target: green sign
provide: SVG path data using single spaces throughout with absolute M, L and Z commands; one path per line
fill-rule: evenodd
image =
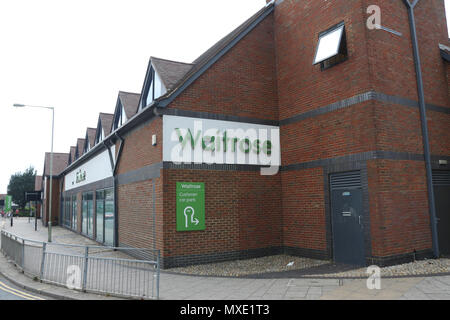
M 11 211 L 12 196 L 8 195 L 7 194 L 5 198 L 4 211 L 7 212 Z
M 176 187 L 176 204 L 177 226 L 177 231 L 188 231 L 205 230 L 205 188 L 204 183 L 198 182 L 177 182 Z

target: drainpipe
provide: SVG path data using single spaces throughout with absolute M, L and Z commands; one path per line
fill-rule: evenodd
M 112 179 L 114 194 L 114 214 L 116 218 L 117 209 L 116 202 L 116 192 L 115 181 L 114 164 L 113 155 L 112 155 L 110 147 L 114 144 L 112 142 L 111 145 L 108 146 L 104 140 L 103 143 L 103 144 L 107 151 L 109 156 L 111 169 L 112 171 L 112 175 L 113 181 Z M 116 229 L 116 220 L 114 223 L 114 229 Z M 116 230 L 114 230 L 114 234 L 116 234 Z M 114 243 L 115 241 L 117 239 L 114 239 Z M 105 233 L 103 236 L 104 236 L 105 239 Z M 115 246 L 115 243 L 112 245 Z M 105 231 L 105 227 L 104 225 L 104 229 Z
M 112 144 L 108 146 L 104 141 L 103 144 L 108 151 L 112 173 L 113 179 L 114 201 L 114 213 L 115 217 L 114 224 L 114 241 L 113 245 L 114 247 L 118 247 L 118 212 L 117 192 L 116 173 L 117 164 L 121 149 L 122 149 L 123 140 L 117 133 L 115 134 L 116 138 L 120 140 L 120 144 L 118 156 L 115 163 L 114 162 L 114 158 L 111 151 L 110 147 L 114 144 L 112 142 Z
M 113 173 L 114 198 L 114 201 L 115 209 L 118 209 L 118 204 L 117 173 L 117 169 L 120 157 L 122 152 L 124 141 L 122 137 L 116 132 L 115 134 L 116 138 L 120 141 L 119 150 L 118 149 L 116 160 L 114 164 Z M 114 229 L 115 227 L 114 240 L 114 246 L 119 247 L 119 229 L 118 231 L 119 226 L 118 222 L 119 218 L 119 214 L 118 210 L 115 210 L 115 224 Z
M 432 236 L 432 244 L 434 256 L 437 258 L 440 256 L 437 229 L 437 224 L 432 177 L 432 171 L 427 123 L 426 114 L 426 108 L 424 94 L 423 83 L 417 36 L 414 13 L 414 8 L 420 0 L 413 0 L 412 4 L 409 0 L 403 0 L 404 3 L 408 11 L 409 21 L 415 66 L 419 101 L 419 106 L 421 121 L 422 134 L 424 150 L 424 154 L 426 167 L 427 184 L 430 215 Z

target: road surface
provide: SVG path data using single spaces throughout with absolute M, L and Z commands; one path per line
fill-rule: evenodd
M 18 287 L 14 285 L 3 277 L 0 275 L 0 300 L 47 300 L 49 299 L 34 293 L 26 291 L 26 290 Z

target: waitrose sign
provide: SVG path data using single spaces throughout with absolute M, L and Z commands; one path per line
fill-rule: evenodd
M 178 163 L 234 164 L 242 164 L 280 166 L 280 148 L 279 127 L 273 126 L 236 122 L 164 115 L 163 120 L 163 160 Z

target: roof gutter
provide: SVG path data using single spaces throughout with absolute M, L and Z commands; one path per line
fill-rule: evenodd
M 412 4 L 409 0 L 403 0 L 404 3 L 408 11 L 409 21 L 413 51 L 416 74 L 419 103 L 424 153 L 426 168 L 426 172 L 428 196 L 429 207 L 431 224 L 433 253 L 436 258 L 440 256 L 437 228 L 437 224 L 432 175 L 432 171 L 430 151 L 426 113 L 426 108 L 423 85 L 423 82 L 420 59 L 417 34 L 415 22 L 414 9 L 419 0 L 413 0 Z

